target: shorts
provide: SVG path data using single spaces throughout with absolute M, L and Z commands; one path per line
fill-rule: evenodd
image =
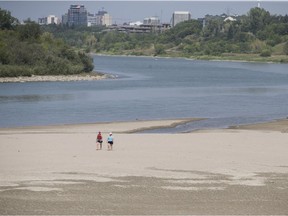
M 113 145 L 113 141 L 109 141 L 107 142 L 111 145 Z
M 103 141 L 101 140 L 97 140 L 98 143 L 102 144 Z

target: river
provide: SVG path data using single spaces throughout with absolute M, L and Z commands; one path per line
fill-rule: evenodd
M 197 117 L 208 118 L 207 120 L 174 128 L 172 132 L 184 132 L 204 128 L 222 128 L 234 125 L 262 122 L 280 118 L 286 118 L 288 109 L 288 75 L 287 64 L 208 61 L 174 58 L 135 57 L 109 56 L 100 56 L 94 55 L 95 70 L 117 76 L 117 79 L 110 79 L 93 81 L 5 83 L 0 83 L 0 127 L 5 128 L 9 127 L 70 124 L 119 121 L 189 118 Z

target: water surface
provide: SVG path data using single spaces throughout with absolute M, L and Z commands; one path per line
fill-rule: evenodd
M 180 126 L 172 131 L 181 132 L 202 128 L 221 127 L 266 121 L 286 117 L 288 104 L 288 79 L 287 64 L 248 63 L 238 62 L 200 61 L 185 59 L 141 57 L 94 56 L 95 70 L 102 72 L 117 75 L 117 79 L 94 81 L 64 82 L 5 83 L 0 84 L 0 127 L 6 127 L 67 124 L 121 121 L 183 118 L 200 117 L 209 118 L 209 120 Z

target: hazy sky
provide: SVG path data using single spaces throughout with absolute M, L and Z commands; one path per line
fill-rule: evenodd
M 103 8 L 111 15 L 114 23 L 120 24 L 131 21 L 143 21 L 144 18 L 153 16 L 157 16 L 164 22 L 170 22 L 170 20 L 174 11 L 190 11 L 193 19 L 203 17 L 207 14 L 214 15 L 219 15 L 223 13 L 237 14 L 240 15 L 246 14 L 252 8 L 257 6 L 257 0 L 235 1 L 237 0 L 223 1 L 197 1 L 193 0 L 179 1 L 133 1 L 96 1 L 98 0 L 90 1 L 10 1 L 4 1 L 0 0 L 0 7 L 11 12 L 13 16 L 17 18 L 21 21 L 30 18 L 36 22 L 40 17 L 45 17 L 49 15 L 55 15 L 59 17 L 68 12 L 68 9 L 71 4 L 83 4 L 89 13 L 95 13 Z M 276 1 L 272 1 L 260 0 L 261 7 L 270 12 L 271 14 L 284 15 L 288 14 L 288 0 Z

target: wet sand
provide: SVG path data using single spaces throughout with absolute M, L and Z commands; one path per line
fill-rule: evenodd
M 262 123 L 256 124 L 244 125 L 235 127 L 230 127 L 230 129 L 236 129 L 249 130 L 266 131 L 278 131 L 284 133 L 288 133 L 288 119 L 281 119 L 273 121 Z
M 130 132 L 145 128 L 158 127 L 171 127 L 188 120 L 168 120 L 164 121 L 144 121 L 56 126 L 0 129 L 0 215 L 26 214 L 31 215 L 146 215 L 232 215 L 288 215 L 288 136 L 285 132 L 287 121 L 283 120 L 276 124 L 266 123 L 265 130 L 261 127 L 235 129 L 203 131 L 181 134 L 134 134 Z M 115 138 L 115 143 L 113 151 L 107 151 L 106 142 L 101 151 L 96 151 L 95 139 L 99 130 L 103 132 L 104 140 L 111 130 Z

